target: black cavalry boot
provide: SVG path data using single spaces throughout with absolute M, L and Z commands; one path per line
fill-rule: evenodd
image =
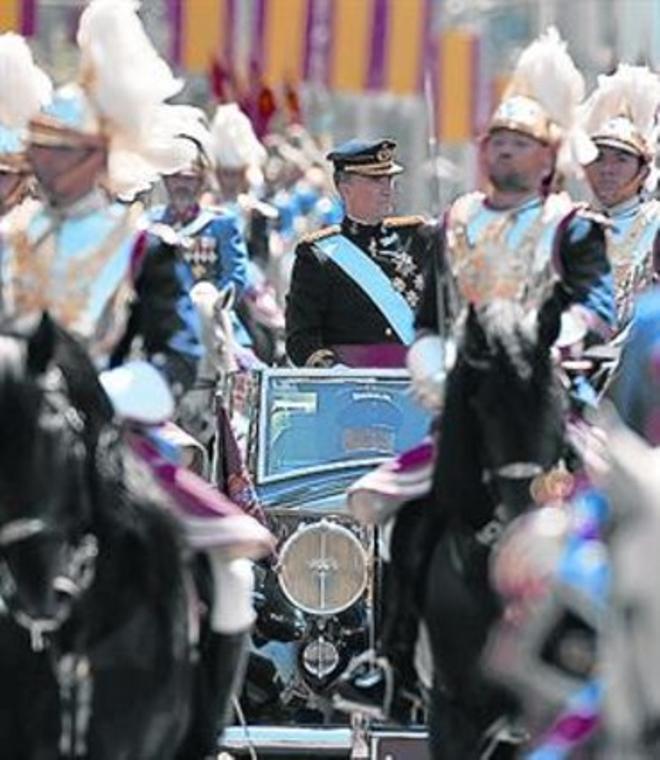
M 194 707 L 191 726 L 184 745 L 177 756 L 177 760 L 200 760 L 210 756 L 217 757 L 218 734 L 230 723 L 233 713 L 233 697 L 238 695 L 244 676 L 249 652 L 250 632 L 244 631 L 234 634 L 223 634 L 212 631 L 207 631 L 201 646 L 196 670 L 195 683 Z

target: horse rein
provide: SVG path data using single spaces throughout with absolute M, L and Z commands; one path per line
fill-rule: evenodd
M 53 589 L 66 597 L 71 604 L 90 587 L 95 577 L 96 560 L 98 555 L 98 541 L 92 533 L 84 533 L 76 544 L 66 543 L 67 557 L 63 572 L 53 579 Z M 39 652 L 46 648 L 46 635 L 57 631 L 70 614 L 64 607 L 59 614 L 49 618 L 34 618 L 23 610 L 17 600 L 18 588 L 14 575 L 6 559 L 0 556 L 0 603 L 18 624 L 30 632 L 32 651 Z M 73 451 L 82 444 L 81 435 L 84 424 L 78 412 L 69 403 L 64 391 L 65 385 L 61 370 L 54 368 L 47 372 L 41 383 L 44 393 L 46 427 L 56 421 L 63 421 L 73 438 Z M 0 555 L 10 547 L 35 538 L 46 537 L 57 532 L 50 522 L 40 518 L 17 518 L 3 524 L 0 530 Z
M 476 541 L 484 546 L 491 548 L 495 546 L 503 534 L 510 521 L 507 517 L 508 509 L 502 500 L 497 498 L 497 490 L 494 484 L 499 480 L 520 481 L 531 480 L 547 472 L 538 462 L 526 461 L 516 461 L 493 468 L 484 468 L 481 481 L 488 486 L 494 497 L 495 505 L 493 512 L 493 517 L 474 534 Z

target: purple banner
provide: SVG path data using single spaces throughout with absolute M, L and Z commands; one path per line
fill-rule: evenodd
M 375 0 L 373 8 L 371 47 L 367 77 L 367 89 L 378 89 L 382 88 L 384 81 L 386 51 L 389 17 L 389 10 L 390 0 Z
M 21 34 L 27 37 L 30 37 L 35 35 L 37 31 L 37 0 L 21 0 Z
M 180 65 L 182 61 L 182 26 L 183 22 L 182 5 L 183 0 L 168 0 L 167 7 L 167 11 L 170 33 L 171 62 L 175 65 Z

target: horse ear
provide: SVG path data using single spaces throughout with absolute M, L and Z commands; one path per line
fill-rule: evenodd
M 539 310 L 537 316 L 537 345 L 544 350 L 548 350 L 555 342 L 559 335 L 561 327 L 561 318 L 562 306 L 558 298 L 553 294 L 544 301 Z
M 45 373 L 54 356 L 56 339 L 55 326 L 52 319 L 48 313 L 44 312 L 35 330 L 28 340 L 27 362 L 26 363 L 28 372 L 34 376 L 41 375 Z

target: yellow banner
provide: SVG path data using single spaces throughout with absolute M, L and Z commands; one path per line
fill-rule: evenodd
M 438 137 L 441 142 L 450 144 L 464 142 L 472 138 L 474 117 L 473 111 L 476 44 L 476 38 L 473 33 L 459 29 L 447 29 L 440 36 L 439 52 L 438 97 Z
M 264 61 L 263 74 L 265 82 L 271 86 L 277 86 L 285 82 L 297 83 L 302 79 L 308 7 L 308 0 L 268 0 L 264 36 Z
M 182 16 L 181 20 L 182 32 L 182 65 L 189 71 L 193 73 L 203 73 L 209 70 L 212 60 L 224 51 L 225 39 L 228 32 L 227 5 L 227 0 L 188 0 L 182 4 Z
M 332 45 L 333 45 L 330 75 L 330 85 L 332 89 L 361 92 L 366 87 L 370 53 L 371 29 L 373 14 L 373 0 L 334 0 L 333 5 Z
M 405 95 L 419 92 L 422 75 L 424 41 L 426 36 L 425 25 L 425 0 L 389 0 L 389 12 L 385 67 L 384 88 L 394 93 Z
M 21 0 L 0 0 L 0 32 L 12 31 L 17 32 L 21 32 Z

